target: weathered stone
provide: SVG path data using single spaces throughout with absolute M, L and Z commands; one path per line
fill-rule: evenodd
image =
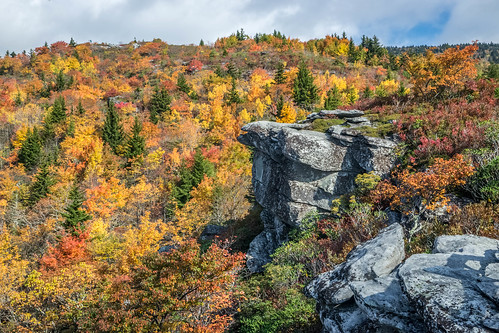
M 388 276 L 382 277 L 367 281 L 354 281 L 349 284 L 354 294 L 355 302 L 371 321 L 397 330 L 401 332 L 414 333 L 424 332 L 424 328 L 422 323 L 422 319 L 410 304 L 409 301 L 402 291 L 396 272 Z
M 405 255 L 404 246 L 404 235 L 402 227 L 398 224 L 394 224 L 381 231 L 377 237 L 358 246 L 350 252 L 345 261 L 333 270 L 320 275 L 309 284 L 306 289 L 308 294 L 322 303 L 332 305 L 341 304 L 351 299 L 354 294 L 350 287 L 351 282 L 356 281 L 367 281 L 378 277 L 382 277 L 390 274 L 395 267 L 400 264 Z
M 420 254 L 411 256 L 399 269 L 399 276 L 401 280 L 403 289 L 411 302 L 422 316 L 428 329 L 433 332 L 490 332 L 497 324 L 497 317 L 498 307 L 497 298 L 498 281 L 495 274 L 496 254 L 498 250 L 497 240 L 482 237 L 470 236 L 443 236 L 436 239 L 434 254 Z
M 340 110 L 336 109 L 338 110 L 322 110 L 319 112 L 319 116 L 323 118 L 330 116 L 334 116 L 341 119 L 346 118 L 352 118 L 359 117 L 364 115 L 364 112 L 359 110 Z
M 355 176 L 359 174 L 372 171 L 379 175 L 388 174 L 395 158 L 392 153 L 395 143 L 388 141 L 374 141 L 365 137 L 347 138 L 340 135 L 336 137 L 327 134 L 305 130 L 306 124 L 284 124 L 262 121 L 244 125 L 243 130 L 247 132 L 237 138 L 240 142 L 255 148 L 253 163 L 253 184 L 256 201 L 263 207 L 265 213 L 272 217 L 274 230 L 276 223 L 285 224 L 286 228 L 282 226 L 277 229 L 286 230 L 290 227 L 299 227 L 302 219 L 313 211 L 323 212 L 329 211 L 333 200 L 353 189 Z M 263 264 L 270 260 L 269 254 L 280 244 L 278 239 L 285 239 L 285 236 L 275 237 L 275 231 L 265 229 L 263 234 L 258 237 L 248 253 L 250 260 L 249 262 Z M 272 239 L 278 242 L 269 242 L 267 249 L 263 249 L 265 242 Z M 347 111 L 349 115 L 359 117 L 358 113 Z M 258 266 L 254 264 L 252 270 Z

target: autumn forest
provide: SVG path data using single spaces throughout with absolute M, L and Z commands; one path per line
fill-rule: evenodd
M 214 44 L 170 45 L 159 39 L 117 45 L 60 41 L 17 54 L 11 51 L 0 58 L 0 332 L 318 332 L 321 326 L 313 300 L 305 296 L 302 288 L 315 276 L 341 263 L 353 247 L 375 236 L 385 222 L 387 208 L 412 216 L 446 208 L 450 217 L 444 223 L 427 219 L 410 233 L 406 246 L 408 254 L 426 252 L 436 236 L 444 234 L 471 234 L 499 238 L 499 67 L 490 45 L 473 43 L 411 52 L 383 47 L 377 38 L 364 36 L 358 45 L 345 34 L 304 41 L 285 36 L 279 31 L 248 36 L 242 29 L 227 37 L 220 37 Z M 250 241 L 263 230 L 252 188 L 252 150 L 237 141 L 243 125 L 260 119 L 290 124 L 301 121 L 316 110 L 363 110 L 375 127 L 363 129 L 366 135 L 397 140 L 397 165 L 386 180 L 371 174 L 358 175 L 355 191 L 338 199 L 329 215 L 312 216 L 306 228 L 294 229 L 261 273 L 249 274 L 244 262 Z M 338 119 L 315 120 L 311 126 L 322 133 Z M 466 202 L 458 206 L 451 204 L 457 200 Z

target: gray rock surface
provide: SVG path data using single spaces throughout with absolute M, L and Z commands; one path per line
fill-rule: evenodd
M 248 252 L 248 266 L 252 272 L 261 270 L 261 266 L 270 260 L 270 255 L 286 238 L 286 231 L 291 227 L 300 227 L 301 220 L 310 213 L 329 211 L 333 200 L 353 189 L 355 175 L 372 171 L 379 175 L 386 175 L 390 170 L 394 161 L 393 149 L 396 144 L 389 140 L 369 138 L 359 135 L 355 136 L 333 135 L 306 130 L 307 124 L 285 124 L 263 121 L 248 124 L 243 127 L 244 134 L 240 135 L 238 139 L 241 143 L 255 148 L 253 162 L 253 185 L 256 201 L 263 207 L 262 218 L 265 228 L 262 234 L 253 241 Z M 335 110 L 318 112 L 317 117 L 324 117 L 328 114 L 354 119 L 364 114 L 357 110 L 347 111 Z
M 401 263 L 405 256 L 404 245 L 404 235 L 403 228 L 398 224 L 394 224 L 381 231 L 378 236 L 353 249 L 349 254 L 345 262 L 337 266 L 334 270 L 321 274 L 308 285 L 306 290 L 309 295 L 328 304 L 334 305 L 344 303 L 350 299 L 355 295 L 349 285 L 355 281 L 368 281 L 380 277 L 386 276 L 392 272 L 395 267 Z
M 370 253 L 392 239 L 393 247 L 400 247 L 403 252 L 404 244 L 394 241 L 397 228 L 392 225 L 375 238 L 354 249 L 345 262 L 332 271 L 321 274 L 305 290 L 318 301 L 317 307 L 326 332 L 415 332 L 499 332 L 499 240 L 468 235 L 460 236 L 442 236 L 437 238 L 432 254 L 415 254 L 396 267 L 393 263 L 386 265 L 380 264 L 389 252 L 380 257 Z M 363 272 L 372 271 L 371 277 L 367 274 L 353 274 L 344 267 L 351 267 L 364 261 Z M 347 312 L 351 316 L 348 321 L 341 320 Z

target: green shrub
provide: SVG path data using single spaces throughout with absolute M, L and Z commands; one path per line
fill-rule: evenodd
M 310 130 L 311 130 L 324 133 L 332 126 L 336 125 L 340 125 L 344 123 L 345 121 L 341 119 L 334 118 L 332 119 L 315 119 L 311 124 Z

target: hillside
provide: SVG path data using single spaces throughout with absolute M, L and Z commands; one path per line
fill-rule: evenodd
M 290 38 L 276 32 L 248 37 L 243 30 L 219 39 L 212 45 L 169 45 L 160 39 L 116 45 L 59 41 L 21 54 L 7 53 L 0 61 L 0 331 L 11 332 L 317 332 L 322 326 L 314 299 L 304 295 L 304 288 L 318 275 L 336 268 L 355 246 L 376 236 L 395 215 L 404 227 L 406 255 L 429 252 L 437 236 L 469 234 L 497 239 L 499 235 L 499 121 L 499 68 L 492 57 L 476 56 L 480 43 L 420 53 L 398 53 L 382 46 L 376 38 L 364 37 L 359 46 L 346 36 L 335 35 L 307 41 Z M 251 265 L 257 245 L 259 239 L 264 255 Z M 307 209 L 285 212 L 291 206 Z M 310 149 L 316 144 L 327 149 Z

